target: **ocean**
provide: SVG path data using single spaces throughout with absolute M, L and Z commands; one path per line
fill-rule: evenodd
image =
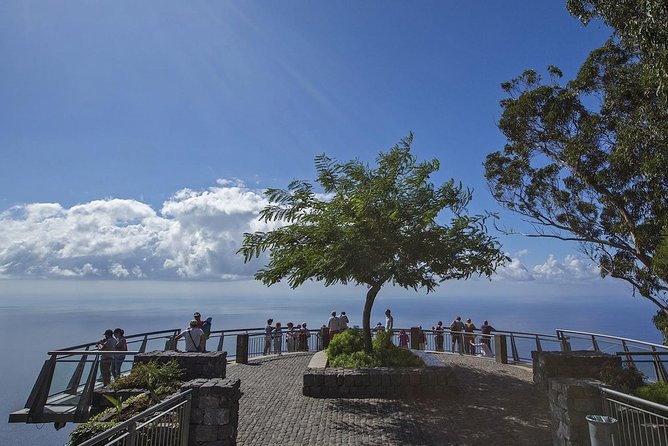
M 4 359 L 0 368 L 0 406 L 5 422 L 0 424 L 0 445 L 62 445 L 66 443 L 72 424 L 57 432 L 52 425 L 8 424 L 9 413 L 23 407 L 42 364 L 48 358 L 47 351 L 99 340 L 105 329 L 120 327 L 128 334 L 165 329 L 184 328 L 195 311 L 213 319 L 213 330 L 263 326 L 268 317 L 281 322 L 307 322 L 314 329 L 325 323 L 331 311 L 346 311 L 352 325 L 360 325 L 366 290 L 362 287 L 348 286 L 325 287 L 313 282 L 294 290 L 281 284 L 267 288 L 256 282 L 182 282 L 46 281 L 0 280 L 0 351 Z M 589 283 L 549 284 L 506 283 L 472 280 L 446 284 L 430 294 L 388 287 L 381 290 L 374 305 L 371 323 L 384 322 L 384 310 L 391 307 L 396 327 L 422 326 L 430 329 L 439 319 L 448 324 L 458 315 L 472 319 L 478 326 L 487 318 L 496 329 L 554 334 L 557 328 L 603 333 L 652 342 L 661 343 L 661 337 L 650 321 L 655 309 L 651 304 L 636 296 L 618 282 L 602 280 L 593 285 Z

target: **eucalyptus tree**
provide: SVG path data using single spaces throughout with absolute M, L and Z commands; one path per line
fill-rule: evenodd
M 324 285 L 347 284 L 365 285 L 367 289 L 363 317 L 365 349 L 371 351 L 370 316 L 376 296 L 386 283 L 409 289 L 432 291 L 444 280 L 468 278 L 475 274 L 489 277 L 505 259 L 496 240 L 487 233 L 485 223 L 490 214 L 468 215 L 466 209 L 472 197 L 472 192 L 451 179 L 437 188 L 429 179 L 439 168 L 439 161 L 418 162 L 411 153 L 412 133 L 388 152 L 379 154 L 373 167 L 357 160 L 340 163 L 324 155 L 316 157 L 317 182 L 322 190 L 316 192 L 313 185 L 306 181 L 294 181 L 285 189 L 268 189 L 265 193 L 270 203 L 259 214 L 263 222 L 280 222 L 282 226 L 268 232 L 246 233 L 240 251 L 248 262 L 268 250 L 269 262 L 255 274 L 255 278 L 269 286 L 285 279 L 293 289 L 309 280 L 322 281 Z M 450 225 L 439 224 L 438 220 L 450 217 Z
M 558 67 L 548 67 L 550 80 L 544 80 L 534 70 L 527 70 L 520 76 L 502 85 L 508 95 L 501 103 L 503 111 L 498 125 L 508 140 L 503 150 L 489 154 L 485 163 L 486 177 L 496 201 L 523 216 L 532 226 L 529 236 L 546 237 L 579 242 L 583 252 L 598 264 L 602 275 L 623 279 L 632 285 L 633 290 L 656 305 L 659 315 L 668 315 L 668 130 L 668 103 L 665 99 L 666 73 L 666 40 L 657 41 L 656 35 L 666 36 L 668 10 L 664 1 L 634 0 L 613 3 L 594 0 L 570 0 L 569 9 L 586 22 L 593 17 L 599 17 L 615 28 L 611 37 L 603 46 L 592 51 L 575 78 L 565 83 Z

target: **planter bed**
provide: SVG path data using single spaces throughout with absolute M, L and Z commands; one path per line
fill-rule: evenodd
M 457 388 L 454 376 L 449 368 L 439 361 L 431 361 L 430 355 L 414 351 L 428 366 L 420 368 L 390 368 L 386 367 L 353 369 L 335 368 L 326 368 L 327 360 L 324 351 L 315 354 L 303 376 L 303 395 L 312 397 L 327 398 L 381 398 L 439 396 L 451 393 Z

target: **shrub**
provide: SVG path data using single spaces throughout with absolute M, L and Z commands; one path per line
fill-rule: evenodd
M 154 404 L 160 401 L 160 397 L 174 393 L 180 386 L 184 371 L 177 361 L 173 360 L 166 363 L 152 361 L 135 365 L 130 374 L 118 378 L 111 383 L 109 387 L 116 390 L 127 389 L 147 389 L 148 393 L 131 397 L 124 401 L 117 400 L 114 407 L 109 408 L 94 416 L 88 421 L 77 426 L 70 435 L 68 446 L 75 446 L 113 427 L 118 423 L 142 412 Z M 110 401 L 116 399 L 112 397 Z
M 331 341 L 327 349 L 327 355 L 329 359 L 331 359 L 340 355 L 345 354 L 350 355 L 350 354 L 364 350 L 364 345 L 361 331 L 350 329 L 342 332 L 335 336 Z
M 331 367 L 350 368 L 363 368 L 380 366 L 374 356 L 369 354 L 364 351 L 357 351 L 352 353 L 343 353 L 329 360 L 329 364 Z
M 630 394 L 635 392 L 634 391 L 645 384 L 645 375 L 634 366 L 606 366 L 600 371 L 599 379 L 614 388 Z
M 636 394 L 641 398 L 661 404 L 668 405 L 668 383 L 658 382 L 642 386 L 636 389 Z
M 392 344 L 392 335 L 388 332 L 379 332 L 371 345 L 373 349 L 371 354 L 365 353 L 361 331 L 349 329 L 335 336 L 329 345 L 327 355 L 331 367 L 354 368 L 377 367 L 420 367 L 424 365 L 421 360 L 414 355 L 409 350 L 400 348 Z
M 177 361 L 173 360 L 166 363 L 161 363 L 154 361 L 134 365 L 129 375 L 122 376 L 113 381 L 110 386 L 113 389 L 131 389 L 136 388 L 154 390 L 164 390 L 168 391 L 178 386 L 183 375 L 184 371 Z
M 116 422 L 87 422 L 78 425 L 70 434 L 70 438 L 67 446 L 76 446 L 97 435 L 115 426 Z

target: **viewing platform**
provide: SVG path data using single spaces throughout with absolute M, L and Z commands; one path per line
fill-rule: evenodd
M 550 374 L 541 369 L 538 375 L 532 364 L 555 364 L 561 354 L 576 365 L 574 375 L 558 375 L 578 377 L 581 369 L 580 356 L 590 361 L 598 355 L 638 367 L 652 381 L 666 381 L 667 348 L 661 345 L 606 335 L 558 329 L 555 335 L 496 330 L 490 337 L 475 332 L 473 341 L 489 340 L 492 355 L 464 354 L 453 350 L 452 338 L 460 335 L 448 331 L 424 330 L 424 336 L 414 327 L 405 330 L 411 334 L 410 346 L 419 351 L 428 366 L 438 365 L 449 370 L 448 390 L 420 396 L 412 395 L 358 398 L 353 395 L 347 398 L 305 396 L 306 374 L 313 355 L 327 346 L 329 338 L 326 328 L 310 331 L 305 344 L 288 344 L 284 336 L 279 344 L 280 354 L 262 355 L 266 338 L 261 328 L 213 331 L 207 343 L 208 354 L 187 353 L 182 355 L 200 362 L 210 356 L 222 358 L 221 378 L 240 383 L 241 397 L 238 404 L 238 426 L 233 429 L 237 445 L 285 444 L 434 445 L 500 444 L 517 445 L 551 444 L 555 434 L 554 409 L 546 391 Z M 93 394 L 102 387 L 99 375 L 100 352 L 90 343 L 58 350 L 50 351 L 24 409 L 12 412 L 8 421 L 23 423 L 54 423 L 57 429 L 68 422 L 85 422 L 91 414 Z M 156 357 L 180 356 L 172 351 L 177 329 L 127 336 L 129 350 L 121 372 L 129 374 L 135 355 L 149 352 Z M 656 404 L 650 422 L 631 422 L 632 428 L 665 434 L 668 446 L 668 408 Z M 614 410 L 612 398 L 596 394 L 596 401 L 610 401 L 607 411 Z M 561 398 L 568 398 L 568 382 Z

